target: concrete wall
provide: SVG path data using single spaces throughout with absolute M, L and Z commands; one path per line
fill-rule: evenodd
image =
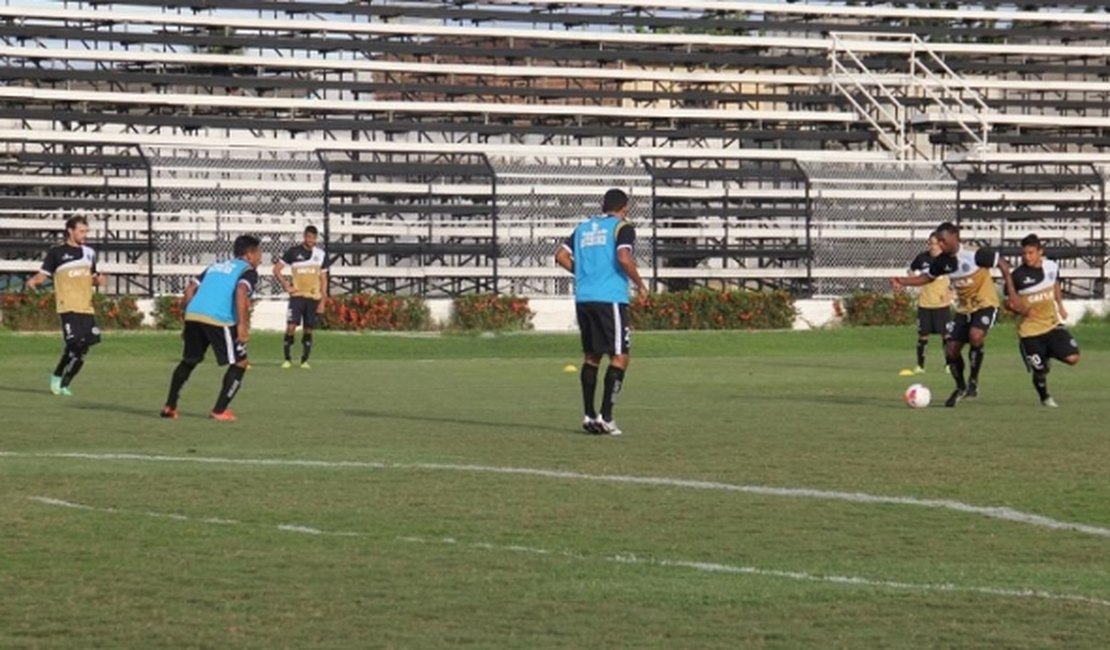
M 549 332 L 577 332 L 574 303 L 570 298 L 531 298 L 530 307 L 536 314 L 533 322 L 536 331 Z M 796 304 L 798 315 L 794 323 L 794 329 L 804 330 L 837 325 L 832 299 L 819 300 L 799 300 Z M 262 300 L 255 307 L 253 327 L 259 330 L 280 330 L 284 328 L 286 302 L 282 300 Z M 1069 323 L 1074 323 L 1090 310 L 1099 315 L 1107 312 L 1108 304 L 1104 301 L 1065 301 L 1065 306 L 1069 312 Z M 450 319 L 451 303 L 450 299 L 431 299 L 428 303 L 432 318 L 437 323 L 445 323 Z M 149 316 L 153 302 L 148 300 L 138 300 L 139 309 L 147 315 L 147 324 L 153 324 Z

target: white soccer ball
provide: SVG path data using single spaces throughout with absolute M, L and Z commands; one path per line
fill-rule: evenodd
M 909 407 L 914 408 L 925 408 L 930 404 L 931 398 L 931 391 L 925 386 L 921 384 L 915 384 L 908 387 L 904 394 L 904 400 Z

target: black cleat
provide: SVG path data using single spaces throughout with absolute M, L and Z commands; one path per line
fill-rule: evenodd
M 966 399 L 973 399 L 979 397 L 978 386 L 977 381 L 971 380 L 968 384 L 965 396 Z
M 597 420 L 587 415 L 583 417 L 582 428 L 586 433 L 594 434 L 599 433 L 597 426 Z
M 967 394 L 965 389 L 958 388 L 952 393 L 945 403 L 945 407 L 951 408 L 956 406 Z

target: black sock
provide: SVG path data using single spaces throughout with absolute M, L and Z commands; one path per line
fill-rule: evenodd
M 957 353 L 946 357 L 951 375 L 954 379 L 959 390 L 966 390 L 966 384 L 964 378 L 965 363 L 961 354 Z
M 53 374 L 53 376 L 60 378 L 64 376 L 66 368 L 70 360 L 70 348 L 67 344 L 63 352 Z
M 597 414 L 595 406 L 595 398 L 598 370 L 598 366 L 588 364 L 584 362 L 580 375 L 580 379 L 583 398 L 584 414 L 592 418 L 596 418 Z
M 291 349 L 294 344 L 295 340 L 295 336 L 292 334 L 286 334 L 284 338 L 284 357 L 286 361 L 291 361 Z
M 219 414 L 225 411 L 241 386 L 245 372 L 244 368 L 232 364 L 225 373 L 220 393 L 213 412 Z
M 625 370 L 610 365 L 607 369 L 604 380 L 604 390 L 602 402 L 601 413 L 602 418 L 607 421 L 612 421 L 613 417 L 612 410 L 617 397 L 621 391 Z
M 184 385 L 189 378 L 197 364 L 188 362 L 182 360 L 175 369 L 172 376 L 170 389 L 166 401 L 166 405 L 172 408 L 177 408 L 180 393 Z
M 67 352 L 68 360 L 62 374 L 61 386 L 64 388 L 69 386 L 73 379 L 80 371 L 83 366 L 85 354 L 87 353 L 87 348 L 80 348 L 70 347 Z
M 302 334 L 302 354 L 301 363 L 307 362 L 311 353 L 313 340 L 313 334 L 307 332 Z
M 968 357 L 970 364 L 970 381 L 977 383 L 978 381 L 979 373 L 982 366 L 985 351 L 983 346 L 971 346 L 969 350 Z
M 1042 371 L 1033 371 L 1033 384 L 1041 400 L 1043 401 L 1049 398 L 1049 394 L 1047 390 L 1047 373 Z
M 925 367 L 926 353 L 926 349 L 928 345 L 928 339 L 919 339 L 917 342 L 916 349 L 917 367 L 924 369 Z

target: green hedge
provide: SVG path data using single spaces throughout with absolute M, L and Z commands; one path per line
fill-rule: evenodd
M 321 317 L 319 325 L 320 329 L 352 331 L 407 331 L 428 330 L 431 325 L 430 312 L 423 299 L 418 297 L 372 294 L 346 294 L 326 299 L 324 312 Z
M 534 312 L 530 309 L 528 298 L 490 294 L 472 294 L 454 298 L 450 325 L 454 328 L 471 331 L 506 331 L 531 329 Z
M 8 293 L 3 296 L 3 326 L 11 330 L 24 331 L 60 330 L 60 322 L 55 309 L 55 299 L 53 291 L 38 292 Z M 105 330 L 136 329 L 141 328 L 143 317 L 137 306 L 134 296 L 109 296 L 97 293 L 93 295 L 93 305 L 97 322 L 100 328 Z
M 651 294 L 636 298 L 631 305 L 631 319 L 633 328 L 640 330 L 671 330 L 788 329 L 792 328 L 796 313 L 793 295 L 784 291 L 719 291 L 707 289 L 696 289 L 688 291 Z
M 916 322 L 916 301 L 910 293 L 902 291 L 883 293 L 872 291 L 857 291 L 837 302 L 834 307 L 846 325 L 858 326 L 908 325 Z

